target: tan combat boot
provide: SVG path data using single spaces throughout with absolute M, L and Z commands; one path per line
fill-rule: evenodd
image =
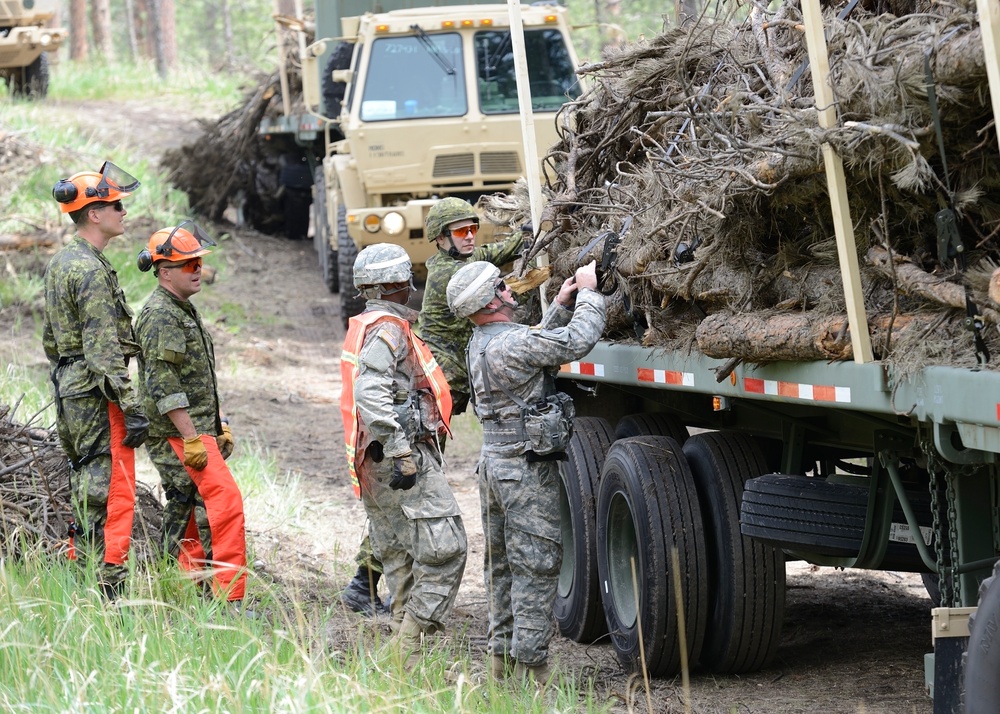
M 504 681 L 510 677 L 514 671 L 514 661 L 505 655 L 500 655 L 492 654 L 489 659 L 489 674 L 492 679 L 499 682 Z
M 423 629 L 416 619 L 407 612 L 404 616 L 397 629 L 388 642 L 388 649 L 403 659 L 403 669 L 407 672 L 412 671 L 419 662 L 422 656 Z
M 546 660 L 542 662 L 534 665 L 526 665 L 519 662 L 515 663 L 514 668 L 514 677 L 519 680 L 533 682 L 540 687 L 546 686 L 552 676 L 552 672 Z

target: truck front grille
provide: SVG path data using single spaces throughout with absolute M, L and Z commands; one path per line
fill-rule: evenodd
M 521 175 L 521 170 L 519 158 L 517 152 L 483 152 L 480 157 L 481 174 L 506 174 Z
M 434 163 L 433 174 L 434 178 L 440 178 L 460 176 L 469 176 L 474 174 L 475 170 L 474 154 L 442 155 L 437 156 Z

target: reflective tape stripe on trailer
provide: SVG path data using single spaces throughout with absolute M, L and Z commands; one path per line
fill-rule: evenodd
M 645 368 L 637 368 L 637 378 L 639 382 L 646 382 L 686 386 L 690 387 L 694 387 L 694 374 L 690 372 L 685 372 L 668 370 Z
M 603 377 L 605 373 L 603 364 L 595 363 L 574 361 L 560 366 L 560 372 L 564 373 Z
M 745 391 L 749 393 L 761 394 L 815 401 L 851 403 L 851 387 L 826 386 L 796 383 L 745 377 L 743 386 Z

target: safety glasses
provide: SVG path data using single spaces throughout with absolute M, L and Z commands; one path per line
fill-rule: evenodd
M 450 229 L 450 232 L 453 238 L 462 238 L 475 237 L 479 231 L 479 226 L 475 224 L 469 224 L 471 225 Z
M 204 265 L 201 257 L 198 257 L 177 265 L 162 265 L 161 269 L 165 268 L 170 269 L 178 268 L 182 272 L 189 274 L 194 274 L 200 271 Z
M 109 207 L 113 208 L 116 212 L 121 213 L 125 211 L 123 204 L 121 200 L 116 200 L 116 201 L 98 206 L 93 207 L 96 209 L 108 208 Z
M 498 294 L 503 292 L 507 290 L 508 288 L 504 280 L 502 279 L 495 284 L 495 292 Z

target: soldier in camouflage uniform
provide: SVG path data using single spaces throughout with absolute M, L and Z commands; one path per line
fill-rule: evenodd
M 63 213 L 68 213 L 76 226 L 76 236 L 53 257 L 44 272 L 45 306 L 43 345 L 49 364 L 57 411 L 57 432 L 70 463 L 74 518 L 70 526 L 69 557 L 76 559 L 75 536 L 80 534 L 86 553 L 101 562 L 98 575 L 102 592 L 111 600 L 119 594 L 124 584 L 134 510 L 134 451 L 146 438 L 148 424 L 129 378 L 128 361 L 140 351 L 131 324 L 132 315 L 114 269 L 102 252 L 112 238 L 124 234 L 125 209 L 121 201 L 139 186 L 139 181 L 108 162 L 97 172 L 82 172 L 57 182 L 52 192 Z
M 516 233 L 503 242 L 476 247 L 475 242 L 480 219 L 471 204 L 457 197 L 448 197 L 438 202 L 429 210 L 425 223 L 425 233 L 429 241 L 437 244 L 438 251 L 426 261 L 428 273 L 416 332 L 432 350 L 448 381 L 453 398 L 453 415 L 464 413 L 468 403 L 470 390 L 466 369 L 465 350 L 472 333 L 472 324 L 464 319 L 456 318 L 448 306 L 446 293 L 448 282 L 458 269 L 470 261 L 485 261 L 499 267 L 517 258 L 523 250 L 524 238 L 520 233 Z
M 362 498 L 370 523 L 373 547 L 383 567 L 391 591 L 393 619 L 399 624 L 391 644 L 407 654 L 406 667 L 415 666 L 424 635 L 442 630 L 453 606 L 466 564 L 467 541 L 461 513 L 443 471 L 443 462 L 438 443 L 450 420 L 450 396 L 446 380 L 428 347 L 411 332 L 416 311 L 405 307 L 412 290 L 411 265 L 404 248 L 379 243 L 361 250 L 354 264 L 354 284 L 367 299 L 366 310 L 351 319 L 342 357 L 342 411 L 348 460 L 356 495 Z
M 246 582 L 246 543 L 242 495 L 225 462 L 235 447 L 228 421 L 221 412 L 216 376 L 213 342 L 190 298 L 201 290 L 202 258 L 214 244 L 196 224 L 189 222 L 155 232 L 137 258 L 139 270 L 153 269 L 159 284 L 140 311 L 135 329 L 143 352 L 140 361 L 140 393 L 151 422 L 147 450 L 159 473 L 166 497 L 163 521 L 164 549 L 178 559 L 183 569 L 203 581 L 210 579 L 215 594 L 237 604 L 244 598 Z
M 478 468 L 482 514 L 487 549 L 484 570 L 490 613 L 489 636 L 490 672 L 498 678 L 513 675 L 543 683 L 549 678 L 548 646 L 554 631 L 552 610 L 562 558 L 559 497 L 559 460 L 566 458 L 563 452 L 539 454 L 525 426 L 525 408 L 555 394 L 553 372 L 566 362 L 580 359 L 590 351 L 601 336 L 605 322 L 605 298 L 598 290 L 593 262 L 565 281 L 539 326 L 530 327 L 512 322 L 515 303 L 496 266 L 476 261 L 460 269 L 448 284 L 448 303 L 457 316 L 468 317 L 476 325 L 468 349 L 473 408 L 483 425 L 484 443 Z
M 447 306 L 446 289 L 451 276 L 469 259 L 487 261 L 500 266 L 516 258 L 522 250 L 523 240 L 519 235 L 512 236 L 505 242 L 476 247 L 475 240 L 479 225 L 479 217 L 472 205 L 458 197 L 448 197 L 436 203 L 429 211 L 425 221 L 425 234 L 430 242 L 436 242 L 439 251 L 426 262 L 428 272 L 422 305 L 414 331 L 431 349 L 449 384 L 452 397 L 452 415 L 464 413 L 468 403 L 469 391 L 464 352 L 472 331 L 472 323 L 455 317 Z M 356 612 L 371 615 L 384 609 L 376 590 L 383 569 L 366 540 L 355 558 L 359 569 L 341 594 L 342 602 Z

